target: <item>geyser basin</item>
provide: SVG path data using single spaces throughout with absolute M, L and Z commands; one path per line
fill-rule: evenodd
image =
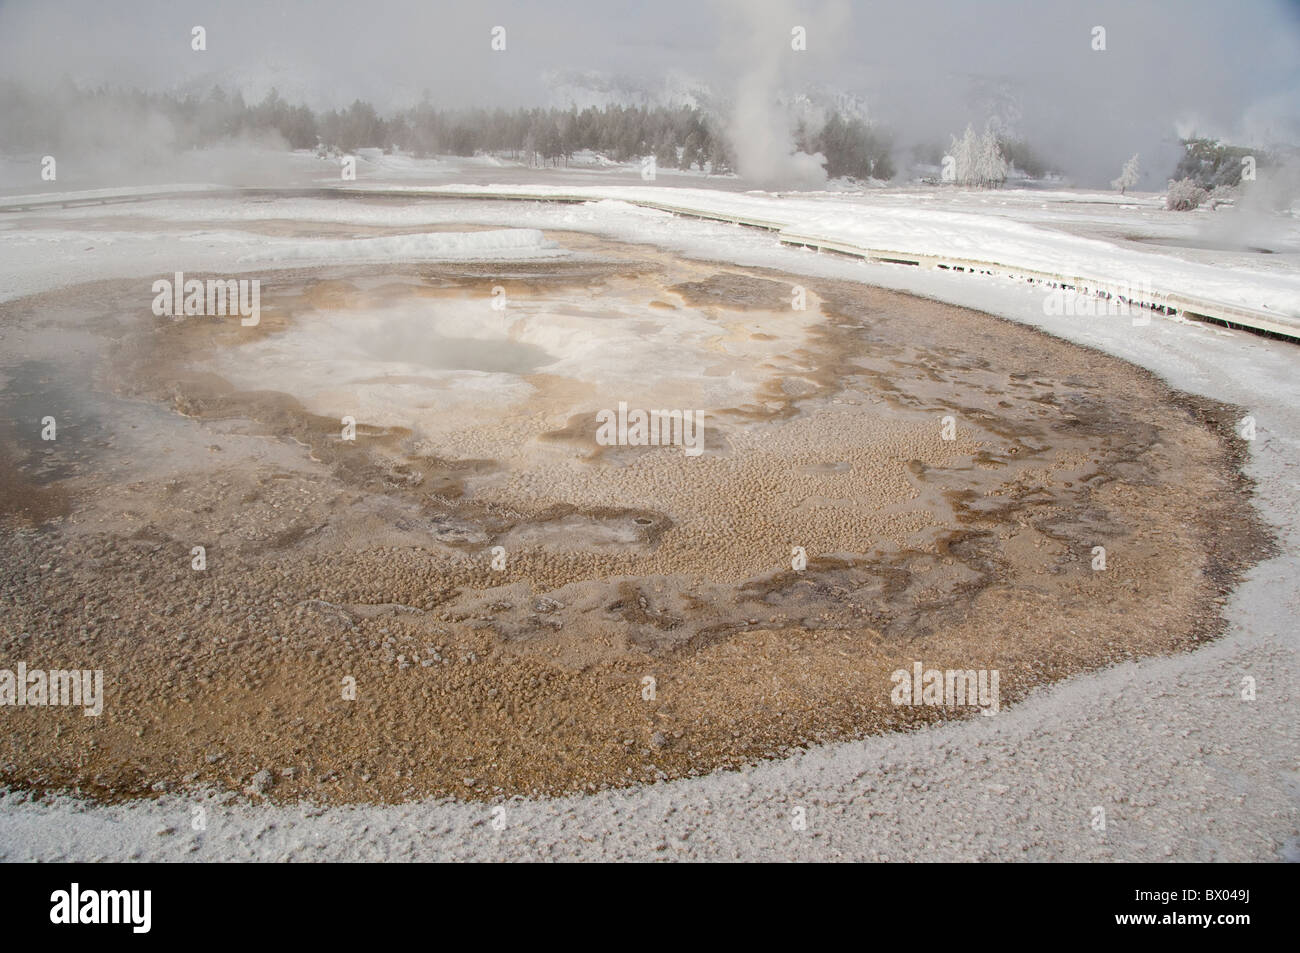
M 542 264 L 381 266 L 263 275 L 261 323 L 153 318 L 145 281 L 88 285 L 3 308 L 14 358 L 42 368 L 38 384 L 5 368 L 0 404 L 31 408 L 34 387 L 75 392 L 97 439 L 33 448 L 34 434 L 11 432 L 0 440 L 10 493 L 3 559 L 6 656 L 49 668 L 104 669 L 105 714 L 13 708 L 0 753 L 6 783 L 122 797 L 202 782 L 243 790 L 259 771 L 258 796 L 345 801 L 572 791 L 695 773 L 787 751 L 793 746 L 976 713 L 979 708 L 892 704 L 893 671 L 924 668 L 998 671 L 1001 705 L 1013 704 L 1035 685 L 1121 659 L 1191 646 L 1217 632 L 1221 596 L 1265 544 L 1237 467 L 1236 410 L 1177 394 L 1135 367 L 978 313 L 856 285 L 673 259 L 650 250 L 558 234 L 587 258 Z M 597 414 L 619 407 L 705 412 L 703 451 L 597 442 Z

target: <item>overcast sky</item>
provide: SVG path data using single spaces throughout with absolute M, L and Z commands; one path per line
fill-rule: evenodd
M 36 85 L 70 78 L 79 83 L 201 90 L 218 83 L 258 99 L 273 85 L 286 97 L 321 108 L 366 98 L 383 111 L 412 104 L 427 90 L 437 105 L 529 105 L 549 102 L 543 75 L 552 70 L 585 70 L 632 78 L 655 90 L 669 78 L 704 85 L 717 97 L 731 100 L 757 85 L 762 95 L 798 92 L 812 84 L 865 97 L 870 114 L 894 128 L 904 141 L 943 137 L 997 113 L 1047 154 L 1094 178 L 1136 151 L 1176 150 L 1175 136 L 1195 131 L 1254 144 L 1300 140 L 1300 0 L 977 0 L 875 2 L 772 0 L 615 2 L 590 0 L 440 3 L 427 0 L 212 0 L 1 0 L 0 5 L 0 74 Z M 790 50 L 790 29 L 798 24 L 808 29 L 807 52 Z M 207 51 L 191 51 L 191 27 L 206 27 Z M 491 50 L 491 28 L 506 27 L 507 50 Z M 1091 49 L 1094 26 L 1106 28 L 1106 51 Z

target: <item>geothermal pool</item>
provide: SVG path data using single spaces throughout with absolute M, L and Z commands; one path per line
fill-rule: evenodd
M 33 422 L 0 435 L 5 517 L 3 599 L 12 651 L 36 664 L 104 669 L 106 717 L 14 711 L 0 754 L 6 784 L 117 799 L 204 783 L 241 791 L 265 769 L 256 796 L 324 801 L 394 801 L 437 794 L 474 797 L 579 791 L 695 774 L 785 753 L 798 746 L 977 714 L 980 709 L 893 704 L 891 673 L 914 667 L 1000 671 L 1001 705 L 1073 672 L 1193 645 L 1218 634 L 1222 593 L 1266 547 L 1231 433 L 1237 409 L 1176 393 L 1132 365 L 972 311 L 855 284 L 674 257 L 656 249 L 556 231 L 547 236 L 574 254 L 551 262 L 327 265 L 262 275 L 260 321 L 153 316 L 147 280 L 93 283 L 0 306 L 12 356 L 0 377 L 2 419 Z M 600 414 L 621 407 L 701 414 L 702 451 L 598 439 Z M 51 407 L 70 439 L 41 444 L 34 422 Z

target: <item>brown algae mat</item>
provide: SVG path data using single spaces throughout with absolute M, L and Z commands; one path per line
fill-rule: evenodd
M 0 669 L 103 669 L 103 715 L 56 707 L 1 708 L 0 779 L 11 788 L 119 799 L 206 785 L 279 801 L 390 802 L 435 795 L 477 798 L 586 791 L 709 772 L 825 742 L 978 714 L 978 707 L 893 704 L 896 669 L 997 670 L 1003 707 L 1042 684 L 1127 659 L 1191 648 L 1218 634 L 1225 593 L 1272 545 L 1251 506 L 1233 408 L 1178 393 L 1129 364 L 984 314 L 844 281 L 799 279 L 558 232 L 577 257 L 557 262 L 333 268 L 262 275 L 262 320 L 154 317 L 148 280 L 89 284 L 0 306 L 8 346 L 0 375 Z M 623 401 L 634 407 L 705 410 L 701 454 L 675 446 L 602 446 L 595 414 Z M 46 414 L 61 421 L 57 440 L 39 439 Z M 504 288 L 510 307 L 492 309 L 493 288 Z M 342 417 L 355 418 L 355 440 L 343 440 Z

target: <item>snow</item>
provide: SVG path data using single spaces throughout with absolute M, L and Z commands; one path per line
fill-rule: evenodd
M 738 193 L 713 189 L 610 185 L 407 185 L 413 160 L 380 155 L 374 160 L 382 170 L 393 165 L 393 176 L 382 183 L 371 180 L 345 184 L 349 189 L 439 197 L 491 196 L 623 202 L 650 208 L 667 207 L 769 226 L 784 238 L 831 242 L 880 254 L 944 257 L 1106 283 L 1152 288 L 1158 294 L 1192 294 L 1207 302 L 1262 311 L 1300 327 L 1300 221 L 1276 218 L 1268 238 L 1286 251 L 1274 256 L 1219 254 L 1216 261 L 1177 248 L 1177 243 L 1239 231 L 1245 213 L 1232 209 L 1192 213 L 1162 212 L 1162 196 L 1025 190 L 877 189 L 859 193 L 828 192 L 805 194 Z M 313 220 L 385 225 L 447 222 L 420 203 L 400 208 L 347 207 L 325 201 L 322 205 L 286 209 Z M 190 203 L 167 210 L 177 220 L 245 220 L 268 216 L 262 204 L 223 205 Z M 344 253 L 317 240 L 302 243 L 299 253 L 280 247 L 281 261 Z M 434 240 L 424 248 L 395 248 L 392 254 L 423 258 L 464 254 Z M 145 190 L 130 188 L 68 194 L 67 198 L 143 197 Z M 103 215 L 141 215 L 142 209 L 105 205 Z M 0 207 L 38 199 L 38 195 L 4 199 Z M 1163 240 L 1168 244 L 1135 247 L 1136 241 Z M 449 175 L 450 162 L 434 165 L 440 175 Z
M 447 186 L 420 190 L 433 194 L 502 194 L 535 197 L 569 196 L 591 200 L 614 199 L 654 207 L 666 206 L 770 226 L 784 237 L 832 241 L 885 255 L 892 253 L 963 259 L 1102 282 L 1152 288 L 1161 293 L 1193 294 L 1208 301 L 1262 310 L 1292 320 L 1300 333 L 1300 271 L 1265 271 L 1254 268 L 1210 266 L 1164 254 L 1121 248 L 1113 242 L 1081 236 L 1002 216 L 977 215 L 960 211 L 847 203 L 838 197 L 806 199 L 676 188 L 669 197 L 662 189 L 617 187 L 568 188 L 507 186 L 491 188 Z

